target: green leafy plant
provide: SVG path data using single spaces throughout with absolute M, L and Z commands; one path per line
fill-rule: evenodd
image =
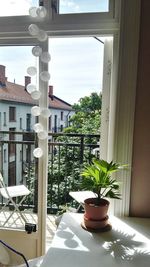
M 112 174 L 113 174 L 126 167 L 128 165 L 122 165 L 115 163 L 111 161 L 110 163 L 104 160 L 93 159 L 92 163 L 90 165 L 86 165 L 81 173 L 82 178 L 83 176 L 82 183 L 82 188 L 86 189 L 87 190 L 93 191 L 96 195 L 98 201 L 99 203 L 101 199 L 106 197 L 120 199 L 120 194 L 119 190 L 120 186 L 116 179 L 115 180 L 114 175 L 112 179 Z

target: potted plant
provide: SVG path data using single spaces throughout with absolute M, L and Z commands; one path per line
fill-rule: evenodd
M 82 188 L 89 190 L 95 193 L 95 198 L 89 198 L 84 201 L 85 212 L 84 215 L 84 223 L 85 227 L 89 228 L 96 229 L 104 228 L 108 223 L 108 216 L 107 214 L 109 206 L 109 201 L 105 198 L 111 198 L 120 199 L 119 184 L 112 174 L 119 171 L 119 170 L 124 169 L 126 165 L 122 165 L 112 162 L 108 162 L 104 160 L 100 159 L 93 159 L 92 163 L 90 165 L 86 165 L 81 173 L 82 178 L 83 176 L 82 184 Z

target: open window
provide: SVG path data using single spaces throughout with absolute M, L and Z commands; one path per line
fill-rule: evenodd
M 55 37 L 70 37 L 80 36 L 84 37 L 103 36 L 113 36 L 113 49 L 112 46 L 112 41 L 106 41 L 104 49 L 108 54 L 104 52 L 104 68 L 106 71 L 106 78 L 103 83 L 104 100 L 103 113 L 104 122 L 102 130 L 102 137 L 104 141 L 103 146 L 103 156 L 110 160 L 114 153 L 116 160 L 127 160 L 130 164 L 132 153 L 131 154 L 132 141 L 133 123 L 135 88 L 135 84 L 130 83 L 130 79 L 136 78 L 136 73 L 126 69 L 129 64 L 125 58 L 127 53 L 129 62 L 131 62 L 130 66 L 134 66 L 133 58 L 136 58 L 137 46 L 135 48 L 134 34 L 136 38 L 138 30 L 134 33 L 128 39 L 128 31 L 129 25 L 136 23 L 138 15 L 133 17 L 127 25 L 124 39 L 124 28 L 120 35 L 120 13 L 119 6 L 123 1 L 122 11 L 125 9 L 126 13 L 132 4 L 127 4 L 128 8 L 123 9 L 126 1 L 112 0 L 107 1 L 107 10 L 104 12 L 95 12 L 79 13 L 72 13 L 62 11 L 62 1 L 50 0 L 38 1 L 47 8 L 48 15 L 45 21 L 41 22 L 27 15 L 21 16 L 0 17 L 0 40 L 1 46 L 5 46 L 9 43 L 9 46 L 16 45 L 19 52 L 20 46 L 31 45 L 36 45 L 35 38 L 34 40 L 29 36 L 28 29 L 29 24 L 34 23 L 42 23 L 41 26 L 47 33 L 51 39 Z M 38 193 L 40 197 L 39 200 L 39 232 L 37 249 L 33 251 L 39 256 L 45 252 L 46 215 L 47 173 L 47 142 L 40 141 L 43 146 L 44 152 L 43 159 L 38 161 L 39 169 L 39 189 Z M 130 196 L 126 194 L 130 186 L 130 177 L 126 177 L 123 190 L 123 201 L 120 206 L 120 214 L 124 214 L 124 209 L 128 215 L 129 200 Z M 1 110 L 1 126 L 7 127 L 9 117 L 5 110 Z M 47 106 L 48 84 L 43 89 L 43 95 L 39 105 L 43 106 Z M 121 48 L 123 48 L 125 42 L 127 52 L 120 55 L 118 38 L 121 34 Z M 42 44 L 45 50 L 48 50 L 48 41 Z M 19 148 L 18 156 L 22 150 L 22 157 L 28 148 L 27 146 L 25 151 Z M 133 13 L 137 14 L 139 9 L 133 8 Z M 24 239 L 25 246 L 28 247 L 29 241 Z M 47 119 L 44 119 L 44 124 L 46 128 L 48 124 Z M 31 245 L 35 245 L 34 240 L 30 237 Z M 48 70 L 48 65 L 44 65 L 44 70 Z M 118 73 L 122 75 L 120 81 L 118 78 Z M 49 126 L 51 129 L 52 119 L 50 119 Z M 117 114 L 114 112 L 117 105 Z M 18 73 L 21 67 L 18 66 Z M 116 116 L 118 121 L 115 124 Z M 10 56 L 15 56 L 13 52 Z M 43 66 L 39 66 L 40 71 Z M 118 70 L 118 61 L 120 69 Z M 22 128 L 24 126 L 22 120 Z M 71 123 L 67 120 L 67 124 Z M 17 57 L 14 57 L 15 62 Z M 68 118 L 71 116 L 68 113 Z M 128 149 L 126 144 L 129 144 Z M 13 77 L 12 78 L 12 82 L 14 82 Z M 30 257 L 34 256 L 30 254 Z

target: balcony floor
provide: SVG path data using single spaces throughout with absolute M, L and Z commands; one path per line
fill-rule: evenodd
M 0 214 L 0 228 L 24 230 L 24 222 L 20 216 L 18 219 L 18 214 L 16 213 L 14 213 L 10 219 L 3 228 L 3 224 L 9 216 L 10 215 L 10 211 L 1 211 Z M 46 249 L 48 249 L 51 243 L 56 230 L 56 226 L 55 221 L 56 215 L 53 215 L 49 214 L 48 213 L 46 223 L 47 221 L 46 238 Z M 26 218 L 27 222 L 37 224 L 37 214 L 35 214 L 31 212 L 27 211 L 29 212 L 23 212 L 24 217 Z

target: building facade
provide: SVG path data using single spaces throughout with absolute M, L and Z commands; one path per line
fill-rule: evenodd
M 19 85 L 15 83 L 9 82 L 5 76 L 5 66 L 0 65 L 0 132 L 0 151 L 0 166 L 4 176 L 9 185 L 14 185 L 14 184 L 22 182 L 19 177 L 22 177 L 22 173 L 24 169 L 24 165 L 28 162 L 33 160 L 32 152 L 35 147 L 27 144 L 25 146 L 20 142 L 24 141 L 28 141 L 23 134 L 20 134 L 20 132 L 33 132 L 33 126 L 37 121 L 37 117 L 31 116 L 31 108 L 36 105 L 38 105 L 37 101 L 32 99 L 30 94 L 26 90 L 28 84 L 31 83 L 31 78 L 25 75 L 25 80 L 24 85 Z M 70 117 L 74 114 L 71 105 L 57 97 L 53 93 L 53 86 L 49 86 L 48 105 L 51 112 L 49 119 L 49 132 L 62 132 L 64 128 L 68 126 Z M 15 140 L 17 143 L 16 145 Z

